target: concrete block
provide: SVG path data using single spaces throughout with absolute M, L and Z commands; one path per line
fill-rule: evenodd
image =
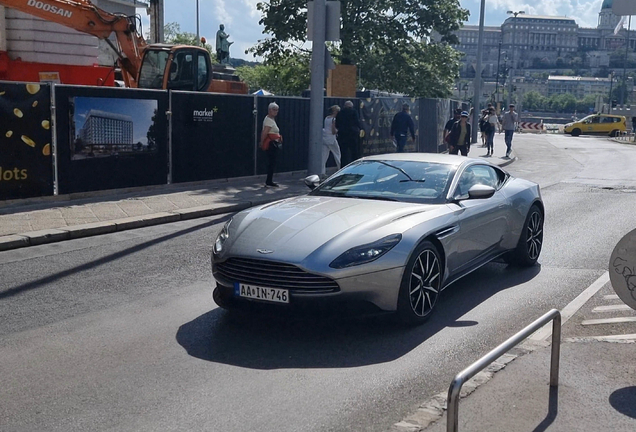
M 6 236 L 0 236 L 0 251 L 15 249 L 23 247 L 26 247 L 30 245 L 29 238 L 19 235 L 10 235 Z
M 66 240 L 70 238 L 70 234 L 68 231 L 64 231 L 57 229 L 49 229 L 43 230 L 35 231 L 23 234 L 24 236 L 29 238 L 29 242 L 31 246 L 38 245 Z
M 60 229 L 64 231 L 68 231 L 70 235 L 70 239 L 74 239 L 79 238 L 105 234 L 117 231 L 117 225 L 113 222 L 98 222 L 86 224 Z

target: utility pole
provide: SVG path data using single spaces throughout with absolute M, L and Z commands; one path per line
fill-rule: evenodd
M 150 22 L 150 40 L 154 43 L 164 43 L 164 0 L 150 0 L 147 12 L 149 16 Z
M 513 83 L 516 70 L 516 55 L 515 49 L 517 22 L 517 15 L 521 14 L 525 14 L 525 11 L 507 11 L 507 14 L 510 14 L 514 16 L 513 24 L 512 41 L 512 60 L 511 73 L 509 79 L 508 106 L 513 102 L 512 101 Z
M 326 0 L 313 0 L 312 45 L 310 92 L 310 115 L 309 136 L 308 175 L 320 174 L 322 159 L 322 133 L 324 102 L 325 60 L 326 18 Z
M 614 75 L 614 74 L 613 70 L 610 74 L 610 88 L 609 92 L 608 109 L 608 113 L 611 114 L 612 112 L 612 91 Z
M 473 116 L 471 134 L 471 143 L 477 143 L 477 133 L 481 104 L 480 106 L 481 96 L 481 83 L 482 61 L 483 42 L 484 32 L 485 4 L 485 0 L 481 0 L 478 43 L 477 58 L 477 69 L 473 89 L 474 87 L 473 106 Z

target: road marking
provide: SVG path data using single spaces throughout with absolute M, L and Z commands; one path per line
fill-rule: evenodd
M 616 341 L 621 341 L 636 342 L 636 334 L 625 334 L 623 335 L 596 336 L 587 337 L 571 338 L 565 339 L 565 342 L 572 342 L 593 341 L 609 342 Z
M 585 326 L 592 325 L 610 324 L 619 323 L 636 322 L 636 317 L 619 317 L 615 318 L 599 319 L 585 320 L 580 323 Z
M 607 283 L 609 282 L 609 272 L 606 271 L 593 283 L 570 303 L 563 308 L 561 312 L 562 322 L 562 326 L 593 296 Z M 552 333 L 552 323 L 548 323 L 528 338 L 533 341 L 543 341 L 550 337 Z
M 610 294 L 612 295 L 607 295 L 603 296 L 603 299 L 606 300 L 617 300 L 619 299 L 618 295 L 614 294 Z
M 600 306 L 593 308 L 592 312 L 597 312 L 595 313 L 603 312 L 618 311 L 633 310 L 631 307 L 625 304 L 621 304 L 623 305 L 614 305 Z

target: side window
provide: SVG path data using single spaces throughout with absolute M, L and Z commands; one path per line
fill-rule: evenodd
M 622 119 L 620 118 L 615 117 L 617 118 L 613 118 L 613 122 L 616 123 L 618 123 L 622 121 Z
M 164 73 L 169 54 L 167 51 L 148 50 L 144 57 L 140 72 L 139 85 L 140 88 L 161 89 L 163 85 L 163 81 Z
M 208 82 L 209 73 L 208 64 L 205 54 L 199 52 L 198 56 L 197 69 L 197 90 L 205 90 L 207 86 Z
M 170 71 L 169 84 L 169 89 L 180 90 L 194 90 L 194 56 L 191 50 L 178 50 L 174 56 Z
M 454 193 L 455 198 L 464 197 L 468 196 L 468 191 L 472 186 L 480 184 L 499 189 L 505 180 L 505 173 L 492 167 L 484 165 L 474 165 L 469 167 L 461 174 L 455 194 Z
M 600 117 L 596 116 L 591 119 L 591 123 L 595 124 L 599 123 Z

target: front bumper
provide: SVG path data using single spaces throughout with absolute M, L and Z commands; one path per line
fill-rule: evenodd
M 363 273 L 353 276 L 334 280 L 339 287 L 338 291 L 325 293 L 312 293 L 305 290 L 296 293 L 293 288 L 289 289 L 290 300 L 288 304 L 273 303 L 239 297 L 234 294 L 234 283 L 245 281 L 228 279 L 221 274 L 213 263 L 213 275 L 216 281 L 216 287 L 214 291 L 214 300 L 220 306 L 227 309 L 251 309 L 255 310 L 268 309 L 273 311 L 304 310 L 314 309 L 319 310 L 339 310 L 350 311 L 359 308 L 373 310 L 377 312 L 391 312 L 397 310 L 397 301 L 404 267 L 398 267 L 370 273 Z

